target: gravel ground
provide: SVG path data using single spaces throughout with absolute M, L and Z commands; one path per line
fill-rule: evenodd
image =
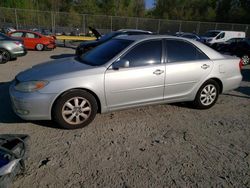
M 74 130 L 65 130 L 59 129 L 50 121 L 38 122 L 26 122 L 21 120 L 12 113 L 8 93 L 8 85 L 17 73 L 36 64 L 48 60 L 71 56 L 75 52 L 70 48 L 58 48 L 53 51 L 45 52 L 29 51 L 28 55 L 19 59 L 0 66 L 0 133 L 24 133 L 30 135 L 30 149 L 26 174 L 17 177 L 12 187 L 126 187 L 250 187 L 250 74 L 250 66 L 245 67 L 243 71 L 244 80 L 242 82 L 241 87 L 236 90 L 220 96 L 216 105 L 208 110 L 197 110 L 190 108 L 184 104 L 158 105 L 139 108 L 98 115 L 92 124 L 82 129 Z

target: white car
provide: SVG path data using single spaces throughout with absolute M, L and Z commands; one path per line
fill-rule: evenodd
M 231 39 L 236 38 L 240 38 L 244 39 L 246 37 L 246 33 L 245 32 L 237 31 L 231 31 L 215 30 L 211 30 L 207 32 L 201 37 L 201 39 L 202 41 L 210 45 L 214 44 L 215 43 L 223 43 Z

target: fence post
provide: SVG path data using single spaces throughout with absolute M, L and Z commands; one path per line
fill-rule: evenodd
M 54 21 L 53 11 L 51 11 L 51 30 L 54 35 L 55 33 L 55 28 L 54 30 L 55 27 L 54 26 L 55 22 L 54 24 L 55 19 Z
M 136 23 L 136 29 L 138 29 L 138 25 L 139 19 L 137 16 Z
M 157 30 L 158 34 L 160 33 L 160 29 L 161 25 L 159 24 L 161 24 L 161 20 L 159 18 L 158 23 L 158 32 Z
M 113 29 L 113 17 L 111 15 L 110 20 L 111 22 L 110 25 L 111 23 L 110 27 L 111 25 L 110 29 L 111 33 Z
M 86 16 L 85 13 L 82 17 L 83 21 L 83 32 L 85 36 L 86 34 Z
M 15 11 L 15 19 L 16 25 L 16 29 L 18 29 L 18 23 L 17 10 L 15 9 L 14 13 Z
M 182 26 L 182 21 L 180 21 L 179 30 L 179 32 L 181 32 Z
M 200 31 L 200 26 L 201 22 L 198 22 L 196 32 L 198 35 Z
M 233 32 L 234 28 L 234 24 L 233 23 L 231 29 Z
M 217 30 L 218 24 L 217 22 L 215 25 L 215 30 Z

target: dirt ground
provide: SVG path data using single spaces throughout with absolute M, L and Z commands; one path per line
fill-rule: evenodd
M 65 130 L 59 129 L 51 121 L 39 122 L 25 122 L 14 115 L 11 109 L 8 93 L 9 82 L 14 78 L 17 73 L 36 64 L 49 60 L 72 56 L 75 51 L 70 48 L 58 48 L 53 51 L 43 52 L 30 51 L 27 56 L 0 66 L 0 133 L 24 133 L 30 135 L 29 146 L 29 157 L 26 164 L 28 169 L 25 174 L 18 177 L 13 184 L 13 188 L 51 187 L 155 187 L 250 187 L 250 66 L 245 67 L 243 71 L 244 78 L 239 89 L 220 96 L 216 105 L 208 110 L 197 110 L 190 108 L 184 104 L 158 105 L 139 108 L 98 115 L 92 124 L 82 129 L 74 130 Z

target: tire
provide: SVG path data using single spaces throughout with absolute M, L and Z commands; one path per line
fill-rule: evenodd
M 53 117 L 53 119 L 61 128 L 68 129 L 76 129 L 84 127 L 91 123 L 94 119 L 96 115 L 98 108 L 97 102 L 94 96 L 91 94 L 85 91 L 76 89 L 77 90 L 72 90 L 66 93 L 59 97 L 55 103 L 52 113 Z
M 45 50 L 44 49 L 44 45 L 42 44 L 37 44 L 36 46 L 36 50 L 39 51 Z
M 0 64 L 3 64 L 8 62 L 11 58 L 10 54 L 7 50 L 3 49 L 0 49 Z
M 199 109 L 208 109 L 212 107 L 216 102 L 218 98 L 219 94 L 219 89 L 220 89 L 219 85 L 216 81 L 212 80 L 208 80 L 201 86 L 197 93 L 194 101 L 193 102 L 194 106 Z M 207 94 L 206 92 L 207 90 Z
M 244 55 L 240 58 L 243 60 L 243 65 L 245 65 L 249 64 L 250 60 L 250 57 L 248 55 Z

